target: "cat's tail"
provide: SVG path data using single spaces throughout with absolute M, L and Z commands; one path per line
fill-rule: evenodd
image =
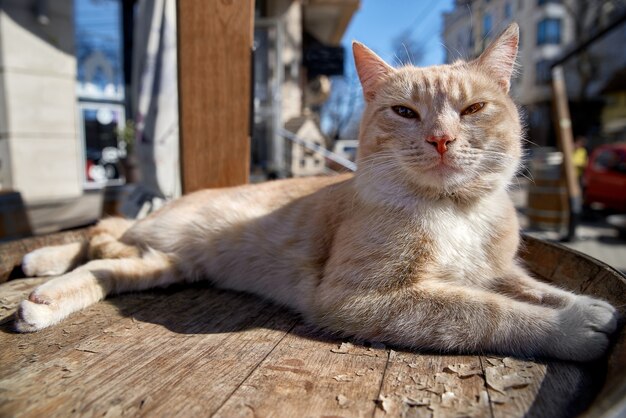
M 22 269 L 26 276 L 56 276 L 67 272 L 88 260 L 101 259 L 112 259 L 138 257 L 141 255 L 141 249 L 123 242 L 122 236 L 133 225 L 134 221 L 118 218 L 108 218 L 100 221 L 88 231 L 87 240 L 63 245 L 39 248 L 25 255 L 22 261 Z

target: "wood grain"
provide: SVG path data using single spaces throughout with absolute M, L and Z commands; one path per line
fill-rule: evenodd
M 1 381 L 0 390 L 11 391 L 11 398 L 0 404 L 0 416 L 66 416 L 72 413 L 83 415 L 125 414 L 150 416 L 180 414 L 184 416 L 209 414 L 220 406 L 285 334 L 294 322 L 280 315 L 278 307 L 260 302 L 252 296 L 199 287 L 181 290 L 155 299 L 129 316 L 112 314 L 118 320 L 95 331 L 81 340 L 54 348 L 51 357 L 41 348 L 34 362 L 26 363 Z M 13 335 L 18 346 L 32 335 Z M 38 394 L 36 403 L 30 402 L 36 390 L 43 387 L 47 391 Z M 46 332 L 63 332 L 61 325 Z M 211 382 L 209 390 L 198 382 Z M 102 309 L 102 303 L 93 308 Z
M 465 356 L 423 355 L 407 352 L 392 351 L 384 378 L 375 417 L 391 416 L 440 417 L 467 416 L 474 417 L 490 417 L 491 413 L 481 365 L 478 356 Z
M 250 143 L 249 132 L 251 93 L 251 56 L 253 37 L 253 0 L 224 0 L 218 1 L 186 0 L 178 2 L 179 103 L 180 119 L 181 169 L 184 194 L 204 188 L 232 186 L 247 183 L 249 174 Z
M 447 356 L 348 343 L 332 339 L 306 327 L 295 313 L 247 294 L 218 290 L 204 283 L 112 297 L 73 315 L 59 325 L 33 334 L 14 334 L 10 316 L 18 302 L 45 279 L 23 279 L 0 284 L 0 354 L 0 416 L 30 417 L 51 416 L 230 416 L 457 417 L 557 417 L 574 416 L 597 417 L 625 403 L 626 383 L 623 372 L 626 362 L 624 330 L 616 336 L 616 343 L 608 358 L 589 364 L 531 360 L 524 361 L 492 356 Z M 574 290 L 603 297 L 625 311 L 626 280 L 608 266 L 554 244 L 527 238 L 524 257 L 531 268 L 546 280 L 558 280 Z M 9 270 L 21 259 L 21 253 L 43 243 L 54 244 L 76 240 L 76 232 L 11 244 L 11 257 L 0 258 L 0 269 Z
M 282 341 L 280 345 L 267 357 L 215 415 L 216 417 L 253 416 L 263 417 L 275 415 L 279 411 L 279 415 L 287 417 L 309 416 L 339 416 L 370 417 L 374 410 L 382 376 L 386 365 L 388 354 L 385 349 L 370 349 L 360 346 L 353 346 L 344 352 L 339 351 L 337 342 L 320 340 L 320 336 L 306 331 L 306 327 L 300 325 Z

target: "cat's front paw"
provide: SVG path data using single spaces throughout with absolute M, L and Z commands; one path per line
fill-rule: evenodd
M 60 315 L 59 308 L 50 301 L 34 292 L 30 295 L 28 300 L 23 300 L 19 305 L 15 315 L 15 329 L 20 332 L 34 332 L 43 329 L 60 321 L 64 316 Z
M 549 344 L 554 344 L 551 349 L 557 357 L 568 360 L 589 361 L 601 357 L 607 350 L 609 343 L 609 337 L 615 330 L 617 326 L 617 312 L 613 306 L 601 300 L 586 296 L 578 296 L 566 307 L 559 312 L 559 325 Z

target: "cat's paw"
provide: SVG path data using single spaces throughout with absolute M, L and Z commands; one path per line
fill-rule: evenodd
M 558 329 L 551 342 L 556 356 L 565 360 L 588 361 L 601 357 L 607 350 L 609 343 L 609 337 L 615 330 L 617 326 L 617 312 L 613 306 L 601 300 L 586 296 L 578 296 L 566 307 L 560 310 Z
M 30 295 L 28 300 L 23 300 L 19 305 L 15 315 L 15 329 L 20 332 L 34 332 L 43 329 L 60 321 L 63 317 L 62 313 L 59 308 L 49 299 L 39 294 L 35 291 Z
M 70 267 L 70 263 L 65 253 L 67 252 L 63 246 L 54 246 L 52 247 L 45 247 L 37 249 L 25 255 L 22 260 L 21 268 L 27 277 L 32 277 L 55 276 L 65 273 Z

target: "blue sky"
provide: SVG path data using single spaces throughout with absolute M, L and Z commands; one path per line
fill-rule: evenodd
M 391 46 L 393 38 L 408 28 L 411 32 L 411 38 L 423 44 L 425 51 L 424 59 L 421 65 L 443 64 L 445 56 L 441 35 L 443 23 L 442 12 L 453 10 L 453 0 L 361 0 L 361 7 L 355 14 L 341 42 L 348 48 L 353 40 L 357 40 L 365 44 L 390 63 L 396 64 Z

